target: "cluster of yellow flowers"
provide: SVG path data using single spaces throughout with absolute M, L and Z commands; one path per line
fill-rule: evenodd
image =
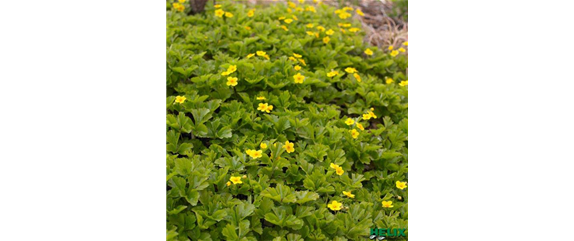
M 180 12 L 183 12 L 185 8 L 186 7 L 182 4 L 187 0 L 178 0 L 178 2 L 177 3 L 173 3 L 172 5 L 174 9 Z
M 335 10 L 335 14 L 337 14 L 338 15 L 340 19 L 346 19 L 352 16 L 351 15 L 351 14 L 346 11 L 353 11 L 353 8 L 351 7 L 343 7 L 345 8 Z M 360 10 L 362 9 L 356 9 L 356 13 L 361 16 L 364 16 L 364 13 Z
M 364 128 L 362 124 L 358 122 L 357 122 L 351 118 L 347 118 L 347 120 L 345 122 L 346 125 L 350 126 L 355 124 L 356 123 L 356 127 L 360 129 L 360 130 L 364 130 Z M 352 138 L 357 139 L 360 134 L 357 130 L 354 129 L 350 130 L 350 131 Z
M 262 112 L 270 113 L 273 109 L 274 108 L 273 105 L 269 105 L 268 103 L 259 103 L 257 110 L 260 110 Z
M 394 50 L 394 46 L 392 45 L 388 47 L 388 49 L 390 52 L 391 50 L 390 55 L 393 57 L 397 56 L 399 53 L 403 53 L 406 52 L 406 49 L 402 47 L 401 47 L 396 50 Z M 404 46 L 408 46 L 408 42 L 404 42 L 403 44 Z
M 406 182 L 396 181 L 396 187 L 401 190 L 407 188 L 407 184 Z M 382 207 L 387 208 L 391 208 L 393 207 L 392 203 L 394 202 L 390 201 L 382 201 Z M 398 198 L 400 200 L 402 199 L 399 195 Z
M 358 81 L 356 82 L 360 82 L 362 81 L 360 76 L 355 68 L 351 67 L 348 67 L 344 70 L 349 74 L 353 74 L 353 77 Z M 339 74 L 340 73 L 336 70 L 331 70 L 331 71 L 327 73 L 327 77 L 331 78 Z
M 386 84 L 390 84 L 394 82 L 395 81 L 391 78 L 387 77 L 385 77 L 385 82 Z M 402 81 L 398 84 L 403 87 L 408 85 L 408 80 L 403 80 L 405 81 Z
M 361 78 L 356 69 L 351 67 L 348 67 L 344 70 L 349 74 L 353 74 L 354 78 L 359 82 L 361 82 Z
M 369 113 L 363 114 L 363 118 L 364 120 L 368 120 L 372 118 L 375 119 L 377 119 L 377 117 L 374 113 L 373 111 L 375 110 L 372 108 L 367 112 Z
M 353 8 L 349 7 L 343 7 L 345 8 L 335 10 L 335 14 L 337 14 L 338 15 L 340 19 L 346 19 L 352 16 L 351 15 L 351 14 L 346 11 L 353 11 Z
M 295 62 L 299 62 L 303 65 L 306 66 L 306 63 L 304 59 L 302 57 L 304 56 L 295 53 L 294 52 L 292 57 L 291 55 L 288 59 L 291 61 Z
M 236 86 L 238 83 L 238 79 L 239 78 L 230 76 L 228 77 L 227 77 L 227 81 L 226 85 L 229 86 Z M 236 65 L 230 65 L 227 70 L 222 73 L 222 76 L 227 76 L 235 72 L 237 70 Z
M 250 58 L 255 56 L 256 55 L 264 58 L 268 60 L 270 59 L 269 55 L 264 51 L 256 51 L 256 54 L 251 53 L 247 55 L 247 58 Z
M 332 163 L 330 165 L 331 168 L 335 169 L 337 175 L 341 175 L 345 172 L 344 171 L 339 165 Z
M 221 9 L 221 5 L 219 4 L 213 6 L 218 9 L 214 11 L 215 15 L 215 16 L 219 17 L 223 17 L 225 14 L 225 17 L 230 18 L 234 16 L 233 13 L 224 11 L 225 10 Z

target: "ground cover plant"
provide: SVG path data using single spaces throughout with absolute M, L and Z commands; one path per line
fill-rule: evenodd
M 382 50 L 364 43 L 362 27 L 353 17 L 364 14 L 359 10 L 348 7 L 338 9 L 308 0 L 258 7 L 231 2 L 208 3 L 204 12 L 189 16 L 186 1 L 167 2 L 167 87 L 166 164 L 167 186 L 167 240 L 357 240 L 369 237 L 371 228 L 407 228 L 408 218 L 408 92 L 407 63 L 408 42 Z

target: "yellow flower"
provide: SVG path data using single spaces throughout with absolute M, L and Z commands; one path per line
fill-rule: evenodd
M 377 117 L 374 113 L 373 111 L 369 111 L 369 113 L 368 113 L 370 117 L 371 118 L 376 119 Z
M 328 73 L 327 74 L 328 77 L 332 77 L 338 75 L 338 71 L 332 71 Z
M 288 18 L 290 19 L 285 19 L 284 22 L 289 24 L 294 21 L 292 20 L 294 19 L 292 19 Z
M 295 83 L 299 83 L 299 84 L 303 83 L 303 82 L 305 78 L 306 77 L 300 74 L 302 73 L 297 73 L 297 74 L 293 76 L 294 80 Z
M 301 7 L 297 7 L 296 10 L 297 11 L 302 12 L 305 10 Z
M 262 150 L 257 150 L 259 151 L 253 150 L 246 150 L 246 153 L 254 159 L 256 159 L 262 157 Z
M 354 9 L 351 7 L 345 7 L 341 10 L 346 11 L 351 11 Z
M 326 37 L 323 38 L 323 42 L 326 44 L 329 43 L 330 39 L 327 35 Z
M 394 50 L 389 54 L 393 57 L 394 57 L 398 55 L 399 53 L 399 51 L 395 50 Z
M 359 9 L 357 9 L 356 12 L 358 15 L 363 16 L 364 16 L 364 13 Z
M 215 7 L 213 8 L 221 8 L 221 4 L 217 4 L 213 6 Z
M 339 23 L 338 26 L 341 27 L 349 27 L 352 25 L 349 23 Z
M 252 53 L 251 53 L 247 55 L 247 58 L 250 58 L 256 55 Z
M 185 3 L 187 1 L 185 0 L 178 0 L 179 3 Z
M 230 179 L 230 181 L 234 184 L 240 184 L 242 183 L 241 179 L 242 178 L 238 176 L 238 177 L 231 176 Z
M 332 163 L 330 164 L 330 168 L 336 169 L 339 168 L 339 165 Z
M 268 105 L 266 109 L 264 111 L 267 113 L 271 113 L 269 112 L 273 110 L 273 105 Z
M 365 54 L 370 56 L 374 54 L 373 53 L 372 50 L 368 49 L 367 48 L 364 52 Z
M 267 144 L 265 143 L 261 143 L 260 146 L 261 149 L 266 149 L 267 148 Z
M 295 151 L 294 147 L 294 143 L 292 143 L 287 140 L 285 143 L 284 148 L 286 149 L 287 153 L 291 153 Z
M 385 80 L 386 84 L 390 84 L 394 82 L 395 81 L 391 78 L 386 77 L 385 79 L 387 80 Z
M 297 0 L 300 2 L 298 3 L 302 3 L 301 4 L 305 2 L 305 0 Z
M 403 43 L 404 46 L 408 46 L 408 41 L 407 41 Z
M 290 56 L 289 59 L 289 60 L 297 62 L 297 59 L 295 58 Z
M 258 106 L 257 110 L 259 110 L 263 112 L 265 112 L 267 110 L 268 106 L 268 104 L 266 103 L 259 103 Z
M 320 31 L 322 32 L 325 31 L 325 28 L 321 26 L 317 26 L 316 28 Z
M 185 96 L 176 96 L 175 102 L 180 104 L 185 103 L 183 102 L 187 99 L 186 98 Z
M 266 100 L 266 97 L 260 96 L 255 99 L 259 100 Z
M 225 184 L 228 186 L 232 185 L 231 184 L 231 182 L 229 181 Z
M 305 67 L 306 65 L 305 60 L 303 59 L 299 59 L 298 61 L 304 65 Z
M 401 47 L 397 50 L 400 52 L 405 52 L 407 51 L 403 48 Z
M 330 29 L 325 32 L 327 35 L 331 35 L 335 33 L 334 32 L 332 29 Z
M 359 75 L 356 73 L 353 74 L 353 75 L 359 83 L 360 81 L 361 83 L 361 79 L 360 75 Z
M 361 130 L 364 130 L 364 128 L 362 124 L 357 122 L 356 126 Z
M 185 8 L 185 6 L 179 3 L 173 3 L 173 8 L 180 12 L 183 12 Z
M 350 14 L 346 12 L 343 12 L 338 15 L 340 19 L 345 19 L 351 17 L 351 14 Z
M 291 13 L 292 11 L 289 7 L 287 10 L 288 13 Z
M 225 16 L 229 18 L 235 16 L 230 12 L 225 12 Z
M 259 56 L 265 56 L 266 54 L 266 52 L 262 51 L 256 51 L 256 54 Z
M 351 131 L 352 138 L 357 139 L 359 135 L 359 132 L 354 129 L 352 130 Z
M 346 30 L 341 28 L 340 30 L 342 33 L 346 33 Z
M 349 31 L 353 33 L 360 31 L 360 29 L 358 28 L 350 28 Z
M 358 71 L 356 69 L 351 67 L 347 67 L 345 70 L 346 72 L 352 74 L 352 73 L 356 73 Z
M 404 80 L 406 81 L 402 81 L 398 84 L 401 86 L 403 86 L 403 87 L 408 85 L 408 80 Z
M 237 82 L 238 78 L 236 77 L 228 77 L 227 80 L 228 80 L 226 84 L 228 85 L 226 86 L 235 86 L 239 83 Z
M 313 6 L 309 6 L 304 9 L 307 11 L 308 11 L 316 13 L 316 10 Z
M 251 30 L 251 27 L 247 26 L 245 26 L 246 31 L 247 30 Z
M 288 6 L 291 8 L 295 8 L 296 6 L 296 4 L 292 2 L 288 2 Z
M 356 196 L 350 192 L 352 191 L 350 191 L 348 192 L 344 191 L 343 190 L 343 194 L 350 198 L 354 198 Z
M 227 72 L 232 73 L 236 71 L 237 69 L 236 65 L 230 65 L 227 70 Z
M 293 68 L 297 71 L 299 71 L 301 68 L 301 66 L 297 65 Z
M 312 23 L 310 23 L 305 26 L 308 28 L 313 28 L 314 24 Z
M 297 58 L 302 58 L 302 55 L 301 55 L 294 53 L 293 52 L 293 56 Z
M 349 126 L 354 124 L 355 122 L 353 119 L 349 118 L 345 121 L 345 124 Z
M 292 18 L 296 21 L 298 21 L 298 19 L 296 15 L 292 15 Z
M 289 30 L 286 26 L 282 25 L 281 24 L 281 28 L 286 31 L 290 31 Z
M 284 18 L 286 17 L 282 16 L 277 19 L 280 21 L 286 19 Z
M 254 15 L 255 9 L 252 9 L 248 11 L 247 16 L 249 17 L 253 17 Z
M 340 203 L 336 201 L 332 201 L 331 203 L 327 205 L 329 209 L 332 209 L 330 210 L 336 211 L 341 210 L 342 206 L 342 203 Z
M 215 9 L 215 15 L 218 17 L 222 17 L 225 13 L 225 11 L 221 9 L 217 9 L 216 11 Z
M 389 52 L 391 49 L 392 51 L 394 47 L 392 45 L 388 47 Z
M 270 59 L 270 58 L 266 53 L 263 57 L 268 60 Z
M 337 167 L 336 169 L 335 167 L 336 173 L 336 174 L 340 176 L 341 175 L 344 173 L 344 169 L 343 171 L 342 167 Z
M 307 34 L 311 36 L 315 36 L 315 33 L 311 31 L 306 31 Z
M 396 187 L 402 190 L 405 188 L 407 188 L 407 184 L 406 182 L 396 181 Z
M 385 208 L 391 208 L 393 207 L 392 202 L 393 201 L 382 201 L 382 206 Z

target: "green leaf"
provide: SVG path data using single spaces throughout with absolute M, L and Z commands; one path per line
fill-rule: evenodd
M 185 197 L 186 201 L 193 206 L 196 206 L 200 196 L 198 191 L 196 190 L 191 190 Z
M 264 190 L 259 194 L 262 196 L 267 197 L 279 202 L 286 203 L 292 203 L 296 201 L 296 197 L 295 195 L 288 186 L 285 186 L 281 184 L 277 184 L 277 188 L 270 188 L 270 187 Z
M 311 201 L 317 200 L 319 197 L 319 195 L 317 193 L 309 191 L 297 191 L 295 193 L 297 200 L 296 202 L 300 204 L 302 204 Z

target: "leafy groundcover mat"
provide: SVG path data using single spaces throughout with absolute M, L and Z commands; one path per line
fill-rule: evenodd
M 407 174 L 408 170 L 408 113 L 407 42 L 385 50 L 364 44 L 364 32 L 356 17 L 363 15 L 362 11 L 351 7 L 337 8 L 309 1 L 305 2 L 276 3 L 264 6 L 253 6 L 232 2 L 207 3 L 204 13 L 189 15 L 186 1 L 167 2 L 167 98 L 166 155 L 167 193 L 167 240 L 365 240 L 371 238 L 406 239 L 408 218 Z

